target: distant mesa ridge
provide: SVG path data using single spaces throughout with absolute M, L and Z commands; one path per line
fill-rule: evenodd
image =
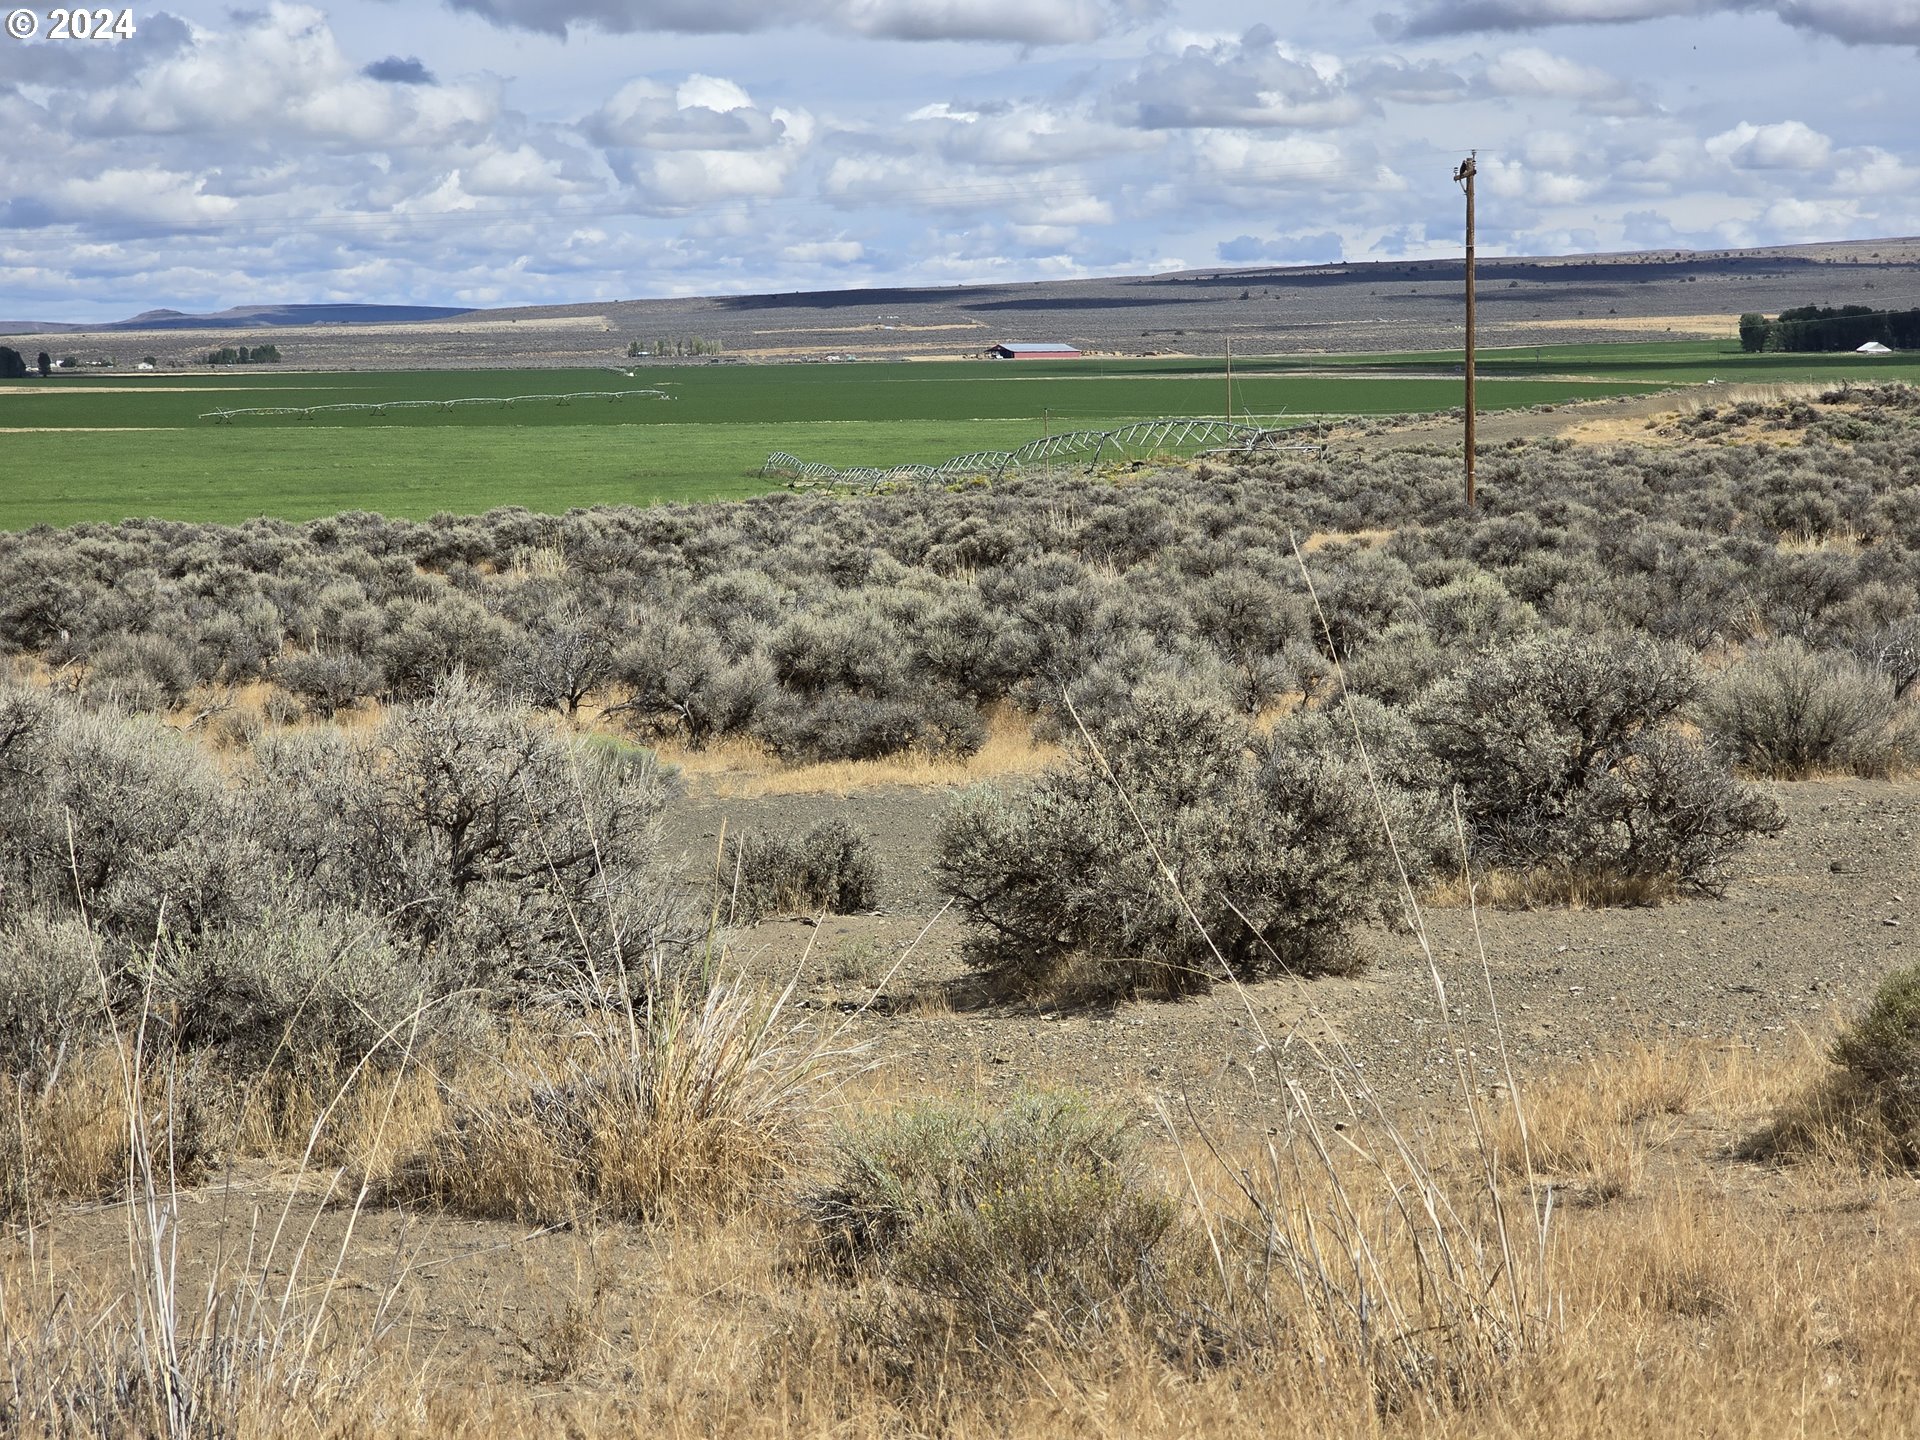
M 442 320 L 472 312 L 469 307 L 361 304 L 292 304 L 236 306 L 216 313 L 195 315 L 164 309 L 144 312 L 130 319 L 101 327 L 108 330 L 238 328 L 327 324 L 371 324 Z
M 37 333 L 245 329 L 332 324 L 358 325 L 434 321 L 474 313 L 470 307 L 344 303 L 340 304 L 276 304 L 235 306 L 219 312 L 192 314 L 164 308 L 145 311 L 126 320 L 95 324 L 76 324 L 64 322 L 0 322 L 0 333 Z
M 736 349 L 846 349 L 848 329 L 888 332 L 884 348 L 972 352 L 999 333 L 1105 332 L 1109 341 L 1192 335 L 1200 346 L 1226 329 L 1321 345 L 1329 328 L 1393 325 L 1395 341 L 1439 347 L 1454 340 L 1452 311 L 1463 279 L 1462 258 L 1360 259 L 1309 265 L 1232 263 L 1156 273 L 945 285 L 538 303 L 486 308 L 379 304 L 249 304 L 205 314 L 153 307 L 122 321 L 81 323 L 0 319 L 0 336 L 200 331 L 264 337 L 282 327 L 446 326 L 437 361 L 515 353 L 600 362 L 606 347 L 599 335 L 617 331 L 623 342 L 685 332 Z M 1475 269 L 1489 318 L 1506 327 L 1584 320 L 1716 316 L 1853 300 L 1869 285 L 1906 294 L 1920 265 L 1920 237 L 1882 237 L 1750 250 L 1662 250 L 1555 256 L 1479 256 Z M 451 341 L 471 323 L 472 340 Z M 350 340 L 333 340 L 340 361 Z

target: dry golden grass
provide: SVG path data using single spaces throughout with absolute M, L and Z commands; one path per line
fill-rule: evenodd
M 1603 1061 L 1592 1062 L 1529 1088 L 1520 1108 L 1502 1111 L 1495 1141 L 1503 1166 L 1516 1174 L 1532 1173 L 1553 1181 L 1572 1181 L 1585 1199 L 1604 1203 L 1637 1194 L 1644 1176 L 1649 1146 L 1662 1144 L 1670 1135 L 1672 1118 L 1686 1114 L 1699 1102 L 1708 1085 L 1708 1058 L 1697 1053 L 1641 1047 Z
M 6 1118 L 0 1133 L 0 1218 L 30 1219 L 39 1207 L 75 1199 L 86 1200 L 119 1193 L 128 1181 L 131 1116 L 118 1056 L 105 1049 L 71 1057 L 52 1082 L 26 1083 L 14 1076 L 0 1078 L 0 1102 Z
M 1533 320 L 1530 324 L 1533 328 L 1638 332 L 1643 331 L 1671 332 L 1678 336 L 1731 339 L 1738 335 L 1739 315 L 1688 314 L 1653 316 L 1588 316 Z M 1513 347 L 1515 353 L 1524 353 L 1528 346 Z
M 979 751 L 963 759 L 932 757 L 917 752 L 870 761 L 844 761 L 788 766 L 780 763 L 759 746 L 746 740 L 726 740 L 697 750 L 669 741 L 657 747 L 660 757 L 687 775 L 700 778 L 726 799 L 775 795 L 814 794 L 847 795 L 857 790 L 883 786 L 950 787 L 1039 773 L 1062 757 L 1060 746 L 1034 739 L 1029 718 L 1002 706 L 987 714 L 988 737 Z
M 883 786 L 964 786 L 992 779 L 1037 774 L 1062 756 L 1059 745 L 1033 738 L 1032 718 L 1004 705 L 986 712 L 987 740 L 975 754 L 962 758 L 930 756 L 918 751 L 876 760 L 787 765 L 751 739 L 729 738 L 697 748 L 669 739 L 651 745 L 662 761 L 711 785 L 716 794 L 729 798 L 809 794 L 846 795 L 860 789 Z M 242 685 L 197 691 L 164 722 L 199 739 L 230 765 L 247 744 L 246 732 L 327 728 L 354 736 L 367 736 L 387 718 L 388 706 L 367 698 L 326 718 L 302 718 L 278 727 L 269 719 L 269 701 L 283 693 L 266 681 Z M 536 718 L 570 734 L 599 732 L 625 738 L 625 732 L 603 720 L 606 703 L 589 699 L 572 720 L 555 712 L 536 712 Z M 22 675 L 31 682 L 46 684 L 45 676 Z
M 1814 400 L 1832 387 L 1801 382 L 1764 385 L 1728 385 L 1696 387 L 1673 398 L 1671 408 L 1654 415 L 1607 416 L 1598 415 L 1582 419 L 1560 431 L 1562 437 L 1577 444 L 1593 446 L 1635 445 L 1642 446 L 1664 446 L 1702 443 L 1685 435 L 1672 423 L 1683 417 L 1691 417 L 1710 407 L 1722 410 L 1748 402 L 1769 406 L 1796 400 Z M 1801 431 L 1744 426 L 1737 439 L 1741 443 L 1791 446 L 1801 442 Z
M 1866 544 L 1861 537 L 1851 532 L 1834 532 L 1819 537 L 1803 536 L 1783 536 L 1776 543 L 1776 549 L 1782 553 L 1793 554 L 1808 554 L 1825 553 L 1848 555 L 1860 553 Z
M 1564 908 L 1575 909 L 1658 904 L 1674 895 L 1674 884 L 1667 878 L 1585 873 L 1546 869 L 1512 870 L 1494 868 L 1471 878 L 1461 874 L 1432 881 L 1420 894 L 1421 903 L 1444 908 L 1461 908 L 1474 903 L 1496 909 Z
M 188 1285 L 177 1316 L 184 1371 L 222 1422 L 205 1434 L 317 1436 L 814 1436 L 863 1440 L 922 1434 L 1171 1437 L 1287 1436 L 1558 1437 L 1575 1440 L 1676 1433 L 1714 1437 L 1908 1435 L 1920 1414 L 1920 1307 L 1913 1305 L 1912 1276 L 1920 1271 L 1920 1203 L 1911 1184 L 1865 1181 L 1853 1163 L 1816 1157 L 1785 1171 L 1726 1160 L 1716 1141 L 1690 1132 L 1669 1144 L 1646 1145 L 1636 1187 L 1607 1206 L 1560 1208 L 1549 1245 L 1555 1325 L 1524 1352 L 1489 1355 L 1484 1382 L 1419 1406 L 1380 1390 L 1378 1371 L 1309 1339 L 1317 1320 L 1282 1288 L 1269 1321 L 1272 1344 L 1218 1364 L 1170 1354 L 1153 1337 L 1116 1325 L 1091 1349 L 1035 1349 L 1021 1365 L 902 1392 L 844 1327 L 853 1292 L 806 1263 L 805 1222 L 781 1206 L 740 1209 L 721 1219 L 697 1210 L 644 1230 L 588 1223 L 555 1235 L 471 1224 L 401 1266 L 383 1240 L 350 1250 L 340 1278 L 292 1309 L 238 1304 L 232 1263 L 217 1294 L 228 1332 L 196 1320 L 199 1290 Z M 65 1220 L 42 1207 L 38 1238 L 0 1253 L 0 1385 L 19 1398 L 10 1434 L 74 1433 L 100 1417 L 147 1415 L 135 1433 L 169 1434 L 130 1309 L 125 1247 L 60 1244 Z M 1603 1162 L 1622 1126 L 1645 1128 L 1683 1110 L 1726 1130 L 1806 1076 L 1806 1065 L 1761 1064 L 1740 1052 L 1639 1050 L 1532 1088 L 1526 1100 L 1536 1151 Z M 1378 1225 L 1406 1197 L 1368 1180 L 1370 1136 L 1350 1130 L 1338 1164 L 1363 1228 Z M 1449 1193 L 1462 1200 L 1475 1166 L 1457 1129 L 1428 1139 Z M 307 1265 L 318 1283 L 331 1268 L 338 1210 L 298 1212 L 293 1229 L 318 1223 Z M 1216 1171 L 1199 1188 L 1216 1220 L 1254 1221 Z M 1341 1201 L 1324 1180 L 1285 1197 L 1295 1221 Z M 1170 1149 L 1155 1162 L 1167 1191 L 1188 1192 L 1184 1162 Z M 183 1246 L 195 1252 L 210 1245 L 191 1205 L 179 1212 Z M 335 1311 L 304 1351 L 315 1297 L 331 1292 Z M 1271 1162 L 1255 1136 L 1226 1151 L 1253 1168 Z M 383 1298 L 397 1267 L 421 1295 L 387 1306 Z M 469 1279 L 458 1303 L 444 1273 L 465 1265 Z M 55 1396 L 67 1410 L 65 1432 L 48 1422 Z M 1251 1310 L 1220 1316 L 1244 1327 Z
M 1350 547 L 1362 549 L 1370 549 L 1386 543 L 1395 534 L 1392 529 L 1375 529 L 1349 531 L 1329 531 L 1312 533 L 1300 542 L 1299 549 L 1304 554 L 1318 553 L 1332 547 Z
M 1720 409 L 1750 403 L 1769 406 L 1797 401 L 1812 401 L 1836 387 L 1831 383 L 1780 382 L 1768 384 L 1736 384 L 1694 389 L 1678 398 L 1675 407 L 1676 414 L 1693 415 L 1709 408 Z
M 1669 414 L 1650 417 L 1600 417 L 1582 420 L 1558 431 L 1559 437 L 1578 445 L 1595 447 L 1628 446 L 1664 446 L 1681 443 L 1670 428 L 1661 427 L 1673 417 Z

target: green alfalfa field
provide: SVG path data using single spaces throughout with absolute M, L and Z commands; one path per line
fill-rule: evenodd
M 550 512 L 586 505 L 737 498 L 779 486 L 760 469 L 774 450 L 839 466 L 931 463 L 972 451 L 1015 448 L 1048 432 L 1106 429 L 1161 416 L 1225 414 L 1228 381 L 1220 358 L 998 363 L 688 364 L 569 370 L 303 372 L 247 365 L 197 371 L 59 373 L 0 384 L 0 428 L 9 482 L 0 496 L 0 528 L 149 516 L 228 523 L 263 514 L 296 520 L 356 509 L 416 517 L 513 505 Z M 1771 383 L 1877 378 L 1920 380 L 1920 358 L 1743 354 L 1730 342 L 1689 342 L 1541 347 L 1482 353 L 1479 404 L 1486 410 L 1528 407 L 1718 382 Z M 1294 423 L 1334 416 L 1443 412 L 1461 403 L 1460 352 L 1235 358 L 1232 413 Z M 218 418 L 219 411 L 364 406 L 369 408 Z M 441 406 L 475 398 L 499 403 Z M 441 403 L 386 409 L 400 401 Z

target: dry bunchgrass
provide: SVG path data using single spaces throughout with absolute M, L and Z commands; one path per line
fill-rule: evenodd
M 126 1072 L 117 1050 L 102 1045 L 73 1054 L 49 1077 L 30 1084 L 18 1076 L 0 1076 L 0 1105 L 6 1108 L 0 1131 L 0 1220 L 31 1224 L 40 1207 L 71 1201 L 87 1201 L 125 1194 L 134 1176 L 137 1146 L 168 1151 L 174 1171 L 188 1180 L 201 1177 L 211 1156 L 214 1126 L 201 1076 L 189 1067 L 174 1065 L 140 1077 L 140 1094 L 130 1099 Z
M 1330 548 L 1370 549 L 1385 544 L 1396 532 L 1385 528 L 1371 528 L 1351 531 L 1330 531 L 1314 532 L 1300 540 L 1299 549 L 1302 554 L 1314 554 Z
M 1597 1202 L 1616 1200 L 1638 1193 L 1645 1172 L 1648 1149 L 1668 1139 L 1671 1121 L 1696 1107 L 1708 1084 L 1708 1061 L 1698 1053 L 1641 1046 L 1618 1057 L 1589 1062 L 1527 1089 L 1524 1128 L 1513 1110 L 1502 1113 L 1495 1140 L 1503 1167 L 1517 1173 L 1533 1173 L 1556 1183 L 1571 1183 L 1580 1198 Z
M 1742 1151 L 1748 1158 L 1816 1164 L 1880 1172 L 1899 1172 L 1915 1162 L 1916 1138 L 1889 1114 L 1884 1095 L 1877 1087 L 1836 1067 L 1828 1067 L 1782 1103 L 1768 1119 L 1743 1142 Z
M 1420 903 L 1440 908 L 1460 908 L 1476 904 L 1495 909 L 1569 908 L 1579 909 L 1660 904 L 1674 896 L 1676 887 L 1669 877 L 1593 873 L 1546 868 L 1519 870 L 1497 868 L 1472 875 L 1454 874 L 1431 882 L 1421 890 Z
M 1709 408 L 1724 409 L 1750 403 L 1768 407 L 1799 401 L 1815 401 L 1835 387 L 1830 383 L 1781 382 L 1716 385 L 1709 387 L 1695 387 L 1675 398 L 1675 414 L 1691 416 Z
M 1034 738 L 1031 718 L 1003 705 L 986 712 L 987 738 L 979 750 L 964 758 L 931 756 L 918 751 L 879 759 L 783 765 L 755 743 L 742 739 L 724 740 L 696 749 L 669 740 L 658 747 L 660 758 L 688 776 L 700 777 L 725 798 L 749 798 L 772 795 L 829 794 L 844 796 L 857 790 L 885 786 L 938 787 L 968 785 L 995 778 L 1038 774 L 1061 758 L 1060 746 Z
M 521 1030 L 509 1053 L 442 1079 L 432 1100 L 423 1095 L 404 1127 L 419 1139 L 411 1152 L 393 1144 L 376 1176 L 392 1198 L 425 1198 L 469 1216 L 564 1223 L 589 1215 L 634 1221 L 684 1209 L 724 1213 L 765 1192 L 801 1160 L 822 1104 L 861 1064 L 857 1049 L 811 1029 L 789 1009 L 794 987 L 768 997 L 740 976 L 693 987 L 665 983 L 624 1008 Z
M 0 1131 L 0 1169 L 4 1170 L 4 1187 L 0 1189 L 0 1213 L 9 1219 L 30 1219 L 33 1207 L 114 1193 L 126 1181 L 129 1123 L 118 1068 L 104 1052 L 78 1058 L 49 1084 L 31 1085 L 11 1076 L 0 1082 L 0 1101 L 6 1108 L 5 1126 Z

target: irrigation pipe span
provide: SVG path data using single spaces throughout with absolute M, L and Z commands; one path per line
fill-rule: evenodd
M 511 408 L 516 404 L 550 401 L 563 405 L 577 400 L 604 399 L 612 403 L 627 398 L 672 399 L 665 391 L 647 387 L 618 391 L 599 391 L 488 397 L 470 397 L 442 400 L 399 400 L 380 402 L 352 402 L 303 407 L 272 407 L 225 409 L 200 414 L 199 419 L 225 423 L 239 417 L 310 417 L 321 414 L 367 411 L 377 415 L 393 410 L 416 408 L 450 410 L 458 406 L 489 405 Z
M 1318 446 L 1278 444 L 1289 431 L 1278 426 L 1278 416 L 1267 422 L 1227 421 L 1219 418 L 1163 417 L 1112 429 L 1071 431 L 1033 441 L 1013 451 L 982 451 L 954 457 L 938 464 L 901 464 L 888 467 L 839 467 L 803 460 L 787 452 L 773 452 L 761 468 L 761 476 L 783 475 L 796 479 L 844 485 L 871 485 L 902 479 L 936 483 L 985 475 L 998 479 L 1004 472 L 1039 462 L 1090 455 L 1088 470 L 1090 474 L 1103 454 L 1198 445 L 1213 452 L 1244 454 L 1259 450 L 1314 450 Z

